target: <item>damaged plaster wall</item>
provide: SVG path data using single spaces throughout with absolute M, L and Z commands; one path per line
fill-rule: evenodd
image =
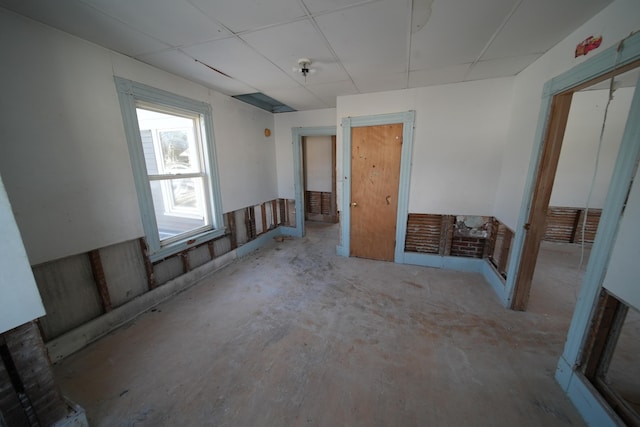
M 525 188 L 525 184 L 533 147 L 541 102 L 543 86 L 548 80 L 570 69 L 574 66 L 590 58 L 609 47 L 617 44 L 632 32 L 640 29 L 637 18 L 640 14 L 640 2 L 633 0 L 617 0 L 602 11 L 546 53 L 542 57 L 516 76 L 509 125 L 507 144 L 501 154 L 500 176 L 493 215 L 501 219 L 508 226 L 515 229 Z M 603 42 L 599 49 L 578 58 L 573 58 L 576 45 L 591 35 L 603 35 Z
M 274 128 L 273 115 L 181 78 L 73 36 L 4 10 L 0 8 L 0 45 L 4 53 L 0 77 L 6 84 L 0 105 L 4 115 L 0 156 L 0 167 L 31 264 L 36 264 L 131 240 L 143 235 L 141 221 L 120 108 L 113 79 L 115 75 L 211 104 L 224 212 L 277 198 L 275 138 L 264 137 L 264 128 Z

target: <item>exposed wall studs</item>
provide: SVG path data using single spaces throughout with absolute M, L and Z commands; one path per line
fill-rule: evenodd
M 148 255 L 148 247 L 145 238 L 141 237 L 139 240 L 140 246 L 142 252 L 147 280 L 148 285 L 148 289 L 151 290 L 156 289 L 157 285 L 153 268 L 153 264 L 152 264 Z
M 112 305 L 104 271 L 102 264 L 99 250 L 93 250 L 88 253 L 95 283 L 97 287 L 104 310 L 106 312 L 112 311 Z

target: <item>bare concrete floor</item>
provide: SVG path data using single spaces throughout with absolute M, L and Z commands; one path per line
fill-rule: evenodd
M 480 275 L 335 256 L 338 228 L 309 224 L 306 238 L 276 242 L 237 261 L 133 322 L 63 361 L 54 370 L 65 394 L 85 408 L 92 426 L 550 426 L 583 425 L 582 420 L 552 377 L 563 346 L 568 322 L 563 309 L 536 301 L 538 309 L 526 313 L 506 311 Z

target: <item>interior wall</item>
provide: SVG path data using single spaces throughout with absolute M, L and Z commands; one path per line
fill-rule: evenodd
M 507 143 L 502 153 L 500 176 L 493 215 L 497 217 L 508 226 L 515 229 L 517 222 L 533 147 L 541 102 L 543 86 L 548 80 L 566 71 L 609 47 L 618 43 L 632 32 L 640 29 L 640 24 L 637 18 L 640 14 L 640 3 L 635 0 L 617 0 L 551 49 L 535 62 L 516 76 L 513 89 L 513 98 L 508 129 Z M 585 56 L 573 58 L 576 45 L 591 35 L 603 35 L 601 47 Z
M 416 112 L 410 188 L 409 212 L 417 213 L 486 215 L 492 211 L 499 177 L 500 153 L 504 149 L 510 114 L 510 107 L 513 78 L 494 79 L 386 92 L 337 97 L 337 118 L 401 112 L 411 110 Z M 342 132 L 337 132 L 338 206 L 342 206 L 341 182 L 342 174 Z
M 1 135 L 0 167 L 31 264 L 36 264 L 141 237 L 143 233 L 121 113 L 113 79 L 114 74 L 190 98 L 210 103 L 213 111 L 214 131 L 221 185 L 223 212 L 277 198 L 275 138 L 264 137 L 264 128 L 274 128 L 273 115 L 204 87 L 0 8 L 0 46 L 4 54 L 0 77 L 5 84 L 0 106 L 4 114 Z
M 550 202 L 550 206 L 586 207 L 598 152 L 599 140 L 605 109 L 609 95 L 609 90 L 588 90 L 574 94 L 567 124 L 555 180 Z M 602 209 L 608 189 L 634 92 L 634 86 L 616 89 L 608 112 L 595 182 L 588 208 Z
M 332 108 L 324 109 L 295 112 L 274 114 L 275 128 L 275 138 L 277 167 L 278 197 L 288 199 L 295 199 L 294 180 L 294 166 L 292 140 L 292 128 L 299 127 L 313 127 L 336 126 L 336 109 Z
M 32 320 L 44 314 L 44 308 L 29 264 L 21 237 L 14 218 L 9 200 L 4 188 L 3 182 L 0 175 L 0 237 L 0 279 L 0 325 L 0 334 Z
M 332 192 L 332 145 L 331 136 L 309 136 L 304 139 L 305 143 L 306 191 L 327 192 Z

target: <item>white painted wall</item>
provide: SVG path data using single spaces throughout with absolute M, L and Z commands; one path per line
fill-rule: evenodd
M 14 216 L 1 177 L 0 178 L 0 237 L 0 288 L 0 334 L 46 314 L 44 309 Z
M 324 109 L 285 113 L 280 113 L 275 115 L 275 135 L 277 170 L 278 192 L 280 198 L 295 199 L 294 182 L 294 168 L 292 138 L 292 128 L 299 127 L 313 127 L 336 126 L 336 109 L 331 108 Z
M 332 145 L 331 136 L 307 136 L 305 140 L 306 174 L 306 191 L 328 192 L 332 192 L 332 178 L 333 174 L 332 167 Z
M 637 221 L 640 217 L 640 178 L 637 171 L 634 179 L 626 206 L 620 222 L 618 232 L 605 277 L 603 281 L 603 286 L 620 299 L 635 309 L 640 310 L 640 267 L 640 228 Z
M 142 227 L 119 104 L 113 79 L 116 75 L 211 104 L 213 109 L 214 130 L 222 192 L 223 212 L 230 211 L 277 197 L 275 139 L 264 137 L 264 128 L 274 128 L 273 115 L 173 75 L 49 27 L 0 9 L 0 47 L 3 53 L 0 80 L 4 82 L 0 108 L 3 113 L 1 130 L 0 167 L 30 261 L 32 265 L 143 236 Z
M 596 162 L 599 138 L 604 117 L 604 111 L 609 95 L 609 90 L 593 90 L 574 93 L 550 203 L 551 206 L 586 207 Z M 634 92 L 634 87 L 625 87 L 616 90 L 609 108 L 595 182 L 589 204 L 590 208 L 602 209 L 608 189 Z
M 386 92 L 338 97 L 337 104 L 337 117 L 362 116 L 416 110 L 409 208 L 409 212 L 421 213 L 486 215 L 492 212 L 495 199 L 495 189 L 498 183 L 501 152 L 504 148 L 510 115 L 510 107 L 513 78 L 495 79 Z M 337 138 L 338 176 L 341 183 L 342 157 L 342 135 L 340 131 Z M 341 188 L 338 184 L 338 204 L 342 207 Z
M 514 84 L 513 99 L 506 147 L 503 152 L 499 183 L 493 214 L 511 228 L 515 228 L 518 217 L 531 157 L 544 83 L 555 76 L 592 57 L 609 46 L 615 45 L 632 32 L 640 29 L 640 3 L 636 0 L 617 0 L 555 46 L 517 76 Z M 603 35 L 603 41 L 601 47 L 585 56 L 574 58 L 575 46 L 590 35 Z

